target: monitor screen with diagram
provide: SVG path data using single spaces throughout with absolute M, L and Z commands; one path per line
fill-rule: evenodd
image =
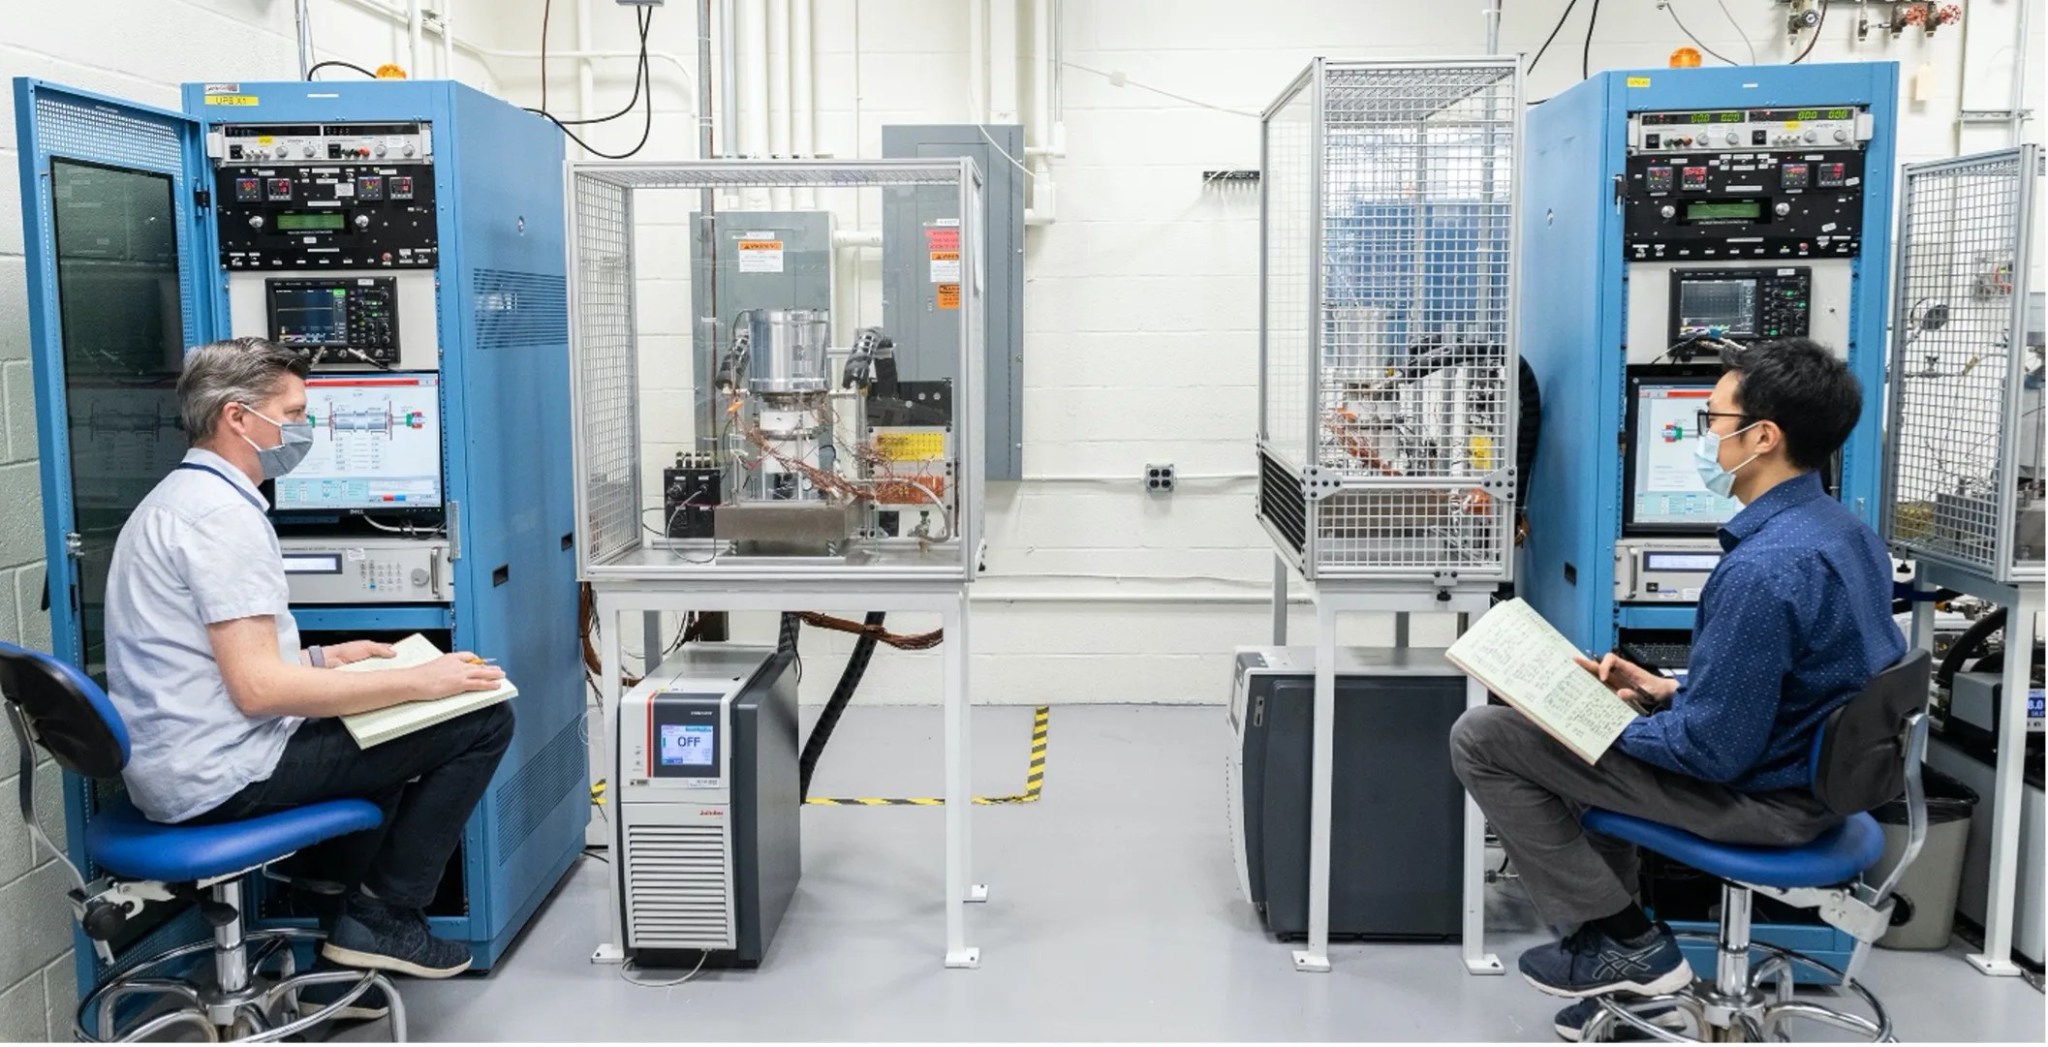
M 1733 497 L 1719 497 L 1705 487 L 1694 461 L 1698 413 L 1704 409 L 1719 375 L 1717 367 L 1710 373 L 1698 371 L 1681 374 L 1631 374 L 1629 388 L 1623 517 L 1625 534 L 1711 535 L 1742 507 Z
M 441 508 L 443 500 L 442 435 L 440 376 L 434 373 L 314 374 L 307 379 L 307 416 L 313 431 L 313 446 L 305 460 L 289 474 L 275 481 L 275 509 L 283 513 L 360 512 L 404 512 Z

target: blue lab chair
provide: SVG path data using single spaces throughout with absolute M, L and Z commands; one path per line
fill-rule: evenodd
M 21 813 L 34 840 L 67 866 L 75 886 L 66 899 L 104 962 L 114 962 L 109 943 L 148 902 L 194 902 L 214 931 L 213 940 L 196 942 L 121 966 L 80 1003 L 76 1033 L 80 1039 L 135 1041 L 178 1025 L 194 1026 L 208 1039 L 279 1040 L 327 1021 L 374 987 L 384 992 L 395 1042 L 406 1039 L 402 1004 L 390 981 L 375 972 L 343 970 L 297 973 L 293 944 L 318 942 L 320 932 L 292 929 L 244 932 L 240 877 L 321 841 L 380 825 L 379 807 L 364 800 L 335 800 L 239 821 L 193 826 L 151 823 L 123 797 L 94 814 L 85 828 L 84 851 L 101 876 L 90 883 L 42 833 L 34 808 L 34 745 L 45 749 L 63 769 L 92 778 L 118 777 L 131 752 L 125 726 L 102 690 L 78 669 L 50 656 L 0 641 L 0 697 L 20 748 Z M 345 984 L 339 1000 L 302 1014 L 297 993 L 318 984 Z M 152 996 L 173 1006 L 120 1007 L 123 999 Z M 205 977 L 205 954 L 211 954 L 212 977 Z M 274 960 L 274 974 L 262 972 Z
M 1930 654 L 1918 650 L 1873 678 L 1857 696 L 1828 716 L 1814 742 L 1814 792 L 1831 811 L 1846 816 L 1842 824 L 1804 845 L 1787 848 L 1722 844 L 1652 821 L 1598 809 L 1584 812 L 1585 827 L 1673 858 L 1723 881 L 1715 975 L 1673 995 L 1605 999 L 1582 1033 L 1582 1042 L 1602 1041 L 1623 1025 L 1665 1041 L 1689 1042 L 1640 1016 L 1673 1007 L 1690 1016 L 1696 1041 L 1785 1040 L 1784 1025 L 1794 1019 L 1812 1020 L 1883 1042 L 1894 1041 L 1892 1024 L 1878 999 L 1854 979 L 1873 943 L 1889 926 L 1896 901 L 1892 891 L 1925 842 L 1927 819 L 1920 772 L 1927 740 Z M 1797 908 L 1817 909 L 1821 918 L 1858 941 L 1846 970 L 1840 972 L 1808 956 L 1750 940 L 1752 900 L 1756 892 Z M 1909 837 L 1901 860 L 1875 884 L 1866 879 L 1884 850 L 1883 832 L 1868 811 L 1904 793 Z M 1796 966 L 1815 968 L 1870 1009 L 1869 1018 L 1807 1000 L 1794 1000 Z M 1752 971 L 1752 951 L 1766 957 Z

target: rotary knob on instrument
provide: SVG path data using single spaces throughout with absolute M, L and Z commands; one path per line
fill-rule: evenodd
M 356 229 L 360 231 L 366 231 L 372 222 L 367 214 L 359 214 L 354 217 L 353 222 Z
M 1666 204 L 1661 207 L 1659 212 L 1662 217 L 1668 219 L 1674 218 L 1676 213 L 1675 207 L 1670 204 Z
M 1740 140 L 1740 136 L 1737 132 L 1731 131 L 1725 134 L 1725 141 L 1727 145 L 1734 146 L 1738 144 Z
M 1774 205 L 1774 211 L 1777 216 L 1783 217 L 1789 215 L 1791 208 L 1791 204 L 1781 201 Z
M 1833 132 L 1834 141 L 1838 143 L 1846 143 L 1849 139 L 1849 134 L 1847 130 L 1839 128 Z
M 251 215 L 248 220 L 248 224 L 252 229 L 261 230 L 265 225 L 265 218 L 261 215 Z

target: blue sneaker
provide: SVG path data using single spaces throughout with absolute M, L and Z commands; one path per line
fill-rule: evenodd
M 1570 1042 L 1581 1042 L 1585 1026 L 1601 1008 L 1597 998 L 1586 998 L 1559 1011 L 1554 1019 L 1554 1030 L 1560 1038 Z M 1635 1012 L 1638 1016 L 1656 1026 L 1676 1032 L 1687 1030 L 1687 1022 L 1674 1007 L 1668 1005 Z M 1656 1039 L 1626 1023 L 1617 1020 L 1610 1023 L 1605 1042 L 1647 1042 Z
M 461 973 L 471 966 L 472 958 L 467 945 L 433 936 L 423 915 L 417 910 L 401 909 L 358 895 L 349 898 L 321 950 L 321 958 L 343 967 L 379 970 L 430 979 L 447 978 Z
M 1529 984 L 1549 995 L 1570 998 L 1581 998 L 1623 991 L 1640 995 L 1660 995 L 1678 991 L 1693 982 L 1692 972 L 1668 926 L 1659 923 L 1649 935 L 1632 943 L 1616 942 L 1589 924 L 1557 944 L 1541 946 L 1523 952 L 1518 966 Z

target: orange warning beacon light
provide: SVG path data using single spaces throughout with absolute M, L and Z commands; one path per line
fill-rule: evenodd
M 1695 48 L 1688 46 L 1676 48 L 1669 56 L 1668 63 L 1671 68 L 1699 68 L 1702 63 L 1701 53 Z

